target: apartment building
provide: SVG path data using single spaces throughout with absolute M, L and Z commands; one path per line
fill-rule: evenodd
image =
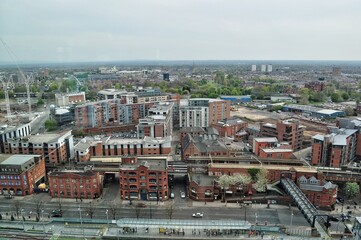
M 31 133 L 31 127 L 30 123 L 26 123 L 24 124 L 12 125 L 4 124 L 0 125 L 0 153 L 6 153 L 5 150 L 5 148 L 8 144 L 8 139 L 17 138 L 21 138 L 27 136 Z
M 75 152 L 75 161 L 80 162 L 89 161 L 91 157 L 100 156 L 121 156 L 126 155 L 130 156 L 153 155 L 168 155 L 171 151 L 171 137 L 160 138 L 144 137 L 143 139 L 129 138 L 124 138 L 112 137 L 87 137 L 83 139 L 78 143 L 74 146 Z
M 361 158 L 361 122 L 359 119 L 339 118 L 337 121 L 337 127 L 328 127 L 328 134 L 323 135 L 319 134 L 313 136 L 312 153 L 312 164 L 315 165 L 331 167 L 339 167 L 347 164 L 357 159 Z
M 82 199 L 93 199 L 101 196 L 102 191 L 102 187 L 103 177 L 97 172 L 89 170 L 61 170 L 59 171 L 53 171 L 48 174 L 49 186 L 50 193 L 51 197 L 71 198 Z
M 285 142 L 289 144 L 293 150 L 298 150 L 302 149 L 303 138 L 303 134 L 305 127 L 301 125 L 300 124 L 298 120 L 293 119 L 289 119 L 289 120 L 278 121 L 277 124 L 265 123 L 261 123 L 260 128 L 260 135 L 263 137 L 276 137 L 280 143 Z
M 149 109 L 147 117 L 139 120 L 137 127 L 137 134 L 138 138 L 142 138 L 146 136 L 155 138 L 160 137 L 164 137 L 171 136 L 173 131 L 173 110 L 174 102 L 159 102 L 161 103 L 156 103 Z
M 189 99 L 187 104 L 183 106 L 180 106 L 180 112 L 179 116 L 180 122 L 180 128 L 187 127 L 208 127 L 222 120 L 230 117 L 230 101 L 226 100 L 215 99 L 203 98 L 195 98 L 193 99 Z
M 119 169 L 120 192 L 120 196 L 122 200 L 137 200 L 160 201 L 167 200 L 169 195 L 168 178 L 168 172 L 166 159 L 154 157 L 153 159 L 147 158 L 146 160 L 138 159 L 134 162 L 129 164 L 122 164 Z
M 43 156 L 46 164 L 49 165 L 55 165 L 67 162 L 71 159 L 74 159 L 74 149 L 73 136 L 70 130 L 57 133 L 50 133 L 38 135 L 29 135 L 25 137 L 17 138 L 9 138 L 5 144 L 4 153 L 11 154 L 38 154 Z
M 40 184 L 46 182 L 46 176 L 45 163 L 44 159 L 42 155 L 34 155 L 30 154 L 24 155 L 13 154 L 15 155 L 0 154 L 0 195 L 11 196 L 23 196 L 32 194 L 35 188 Z

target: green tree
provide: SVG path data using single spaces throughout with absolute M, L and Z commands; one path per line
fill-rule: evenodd
M 258 192 L 265 192 L 267 188 L 268 178 L 267 179 L 268 171 L 266 169 L 262 168 L 261 168 L 259 172 L 258 172 L 256 176 L 257 180 L 254 186 L 255 190 Z
M 53 131 L 57 129 L 58 128 L 57 123 L 55 119 L 50 119 L 46 120 L 44 124 L 46 129 L 49 131 Z
M 40 97 L 37 102 L 37 106 L 40 106 L 44 105 L 44 102 Z
M 354 198 L 355 197 L 359 194 L 360 190 L 360 189 L 359 185 L 355 182 L 347 182 L 345 186 L 345 191 L 346 197 L 350 198 Z
M 60 88 L 59 87 L 58 83 L 54 82 L 52 82 L 49 87 L 49 90 L 52 91 L 56 91 Z
M 354 108 L 353 108 L 349 106 L 347 107 L 346 107 L 344 111 L 345 111 L 346 116 L 354 116 L 355 115 L 355 111 Z
M 340 102 L 341 102 L 342 99 L 340 94 L 337 92 L 335 92 L 331 94 L 331 98 L 332 102 L 337 102 L 335 103 Z
M 342 99 L 346 101 L 349 99 L 349 94 L 347 92 L 343 92 L 341 95 Z

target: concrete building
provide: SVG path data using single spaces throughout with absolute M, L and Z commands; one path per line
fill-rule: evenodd
M 252 73 L 253 72 L 257 71 L 257 65 L 252 65 L 251 68 Z
M 126 155 L 130 156 L 153 155 L 168 155 L 171 151 L 171 137 L 170 136 L 163 138 L 159 138 L 145 137 L 142 139 L 128 138 L 106 137 L 101 138 L 99 137 L 87 137 L 83 139 L 74 147 L 75 155 L 75 161 L 80 162 L 89 161 L 91 157 L 100 156 L 122 156 Z
M 71 111 L 70 109 L 62 108 L 56 108 L 54 114 L 54 118 L 59 126 L 65 125 L 70 123 L 74 121 L 75 116 L 74 115 L 74 111 Z M 74 108 L 72 109 L 74 110 Z
M 84 103 L 86 100 L 85 96 L 85 92 L 79 92 L 77 93 L 68 93 L 64 94 L 60 93 L 55 94 L 55 102 L 56 106 L 61 107 L 68 106 L 71 104 L 77 104 Z
M 302 148 L 303 138 L 303 134 L 305 127 L 301 125 L 299 121 L 295 119 L 290 119 L 288 120 L 278 121 L 277 124 L 263 123 L 260 124 L 260 135 L 263 137 L 276 137 L 280 143 L 285 142 L 289 144 L 293 150 L 299 150 Z
M 264 158 L 284 159 L 289 159 L 291 158 L 293 154 L 293 150 L 288 148 L 261 148 L 260 150 L 259 157 Z
M 197 98 L 193 99 L 189 99 L 187 106 L 180 106 L 180 127 L 208 127 L 217 122 L 221 120 L 230 118 L 230 101 L 220 100 L 221 99 Z
M 25 137 L 19 138 L 13 138 L 7 139 L 4 149 L 4 153 L 11 154 L 38 154 L 43 156 L 46 164 L 50 166 L 57 165 L 63 163 L 67 163 L 70 159 L 74 159 L 74 149 L 73 136 L 70 131 L 63 131 L 65 132 L 43 134 L 39 135 L 29 135 Z
M 160 137 L 164 137 L 171 136 L 173 131 L 173 110 L 174 102 L 163 102 L 161 103 L 156 103 L 149 109 L 147 117 L 139 120 L 137 127 L 137 134 L 138 138 L 142 138 L 146 136 L 155 138 Z
M 25 155 L 10 155 L 0 154 L 0 195 L 10 196 L 23 196 L 32 194 L 35 188 L 40 184 L 46 182 L 46 176 L 45 163 L 44 158 L 40 155 L 33 155 L 29 154 Z
M 267 72 L 270 72 L 268 73 L 272 72 L 273 68 L 272 70 L 272 65 L 267 65 Z
M 167 162 L 166 159 L 154 157 L 153 159 L 147 158 L 146 160 L 138 159 L 134 162 L 122 164 L 119 169 L 120 193 L 120 198 L 123 200 L 129 199 L 130 200 L 139 200 L 158 201 L 162 201 L 167 200 L 169 195 Z
M 97 172 L 92 171 L 88 170 L 64 170 L 60 171 L 53 171 L 48 174 L 49 184 L 50 193 L 51 197 L 69 198 L 84 199 L 93 199 L 97 198 L 101 196 L 103 179 L 101 175 Z
M 266 72 L 266 65 L 261 65 L 261 72 Z

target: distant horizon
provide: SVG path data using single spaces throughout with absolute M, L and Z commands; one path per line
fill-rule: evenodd
M 154 63 L 187 63 L 191 64 L 207 63 L 219 63 L 226 62 L 234 64 L 246 65 L 251 64 L 280 64 L 293 63 L 291 64 L 300 63 L 338 63 L 342 65 L 345 64 L 361 64 L 361 60 L 299 60 L 294 60 L 290 59 L 280 60 L 265 60 L 259 59 L 255 60 L 239 59 L 235 60 L 227 59 L 196 59 L 192 60 L 188 59 L 177 60 L 173 60 L 145 59 L 138 59 L 136 60 L 121 60 L 99 61 L 52 61 L 29 61 L 17 62 L 19 63 L 4 61 L 0 61 L 0 66 L 33 65 L 51 65 L 82 64 L 105 64 L 128 63 L 137 63 L 141 64 Z

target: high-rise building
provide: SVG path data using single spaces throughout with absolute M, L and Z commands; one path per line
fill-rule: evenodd
M 266 72 L 266 65 L 261 65 L 261 72 Z
M 267 65 L 267 72 L 272 72 L 272 65 Z
M 257 71 L 257 66 L 256 65 L 252 65 L 251 68 L 252 73 L 253 72 Z

